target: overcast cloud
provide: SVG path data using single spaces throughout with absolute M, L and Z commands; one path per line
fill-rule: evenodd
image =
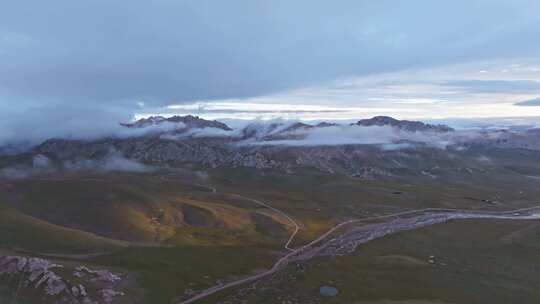
M 374 1 L 343 0 L 333 1 L 302 0 L 296 1 L 274 0 L 214 1 L 204 0 L 108 1 L 104 0 L 82 1 L 63 0 L 53 1 L 21 1 L 4 2 L 0 11 L 0 142 L 20 140 L 27 136 L 38 138 L 30 130 L 63 135 L 81 131 L 103 130 L 116 127 L 116 122 L 130 120 L 135 113 L 142 113 L 174 104 L 233 99 L 242 101 L 317 87 L 325 87 L 340 79 L 355 79 L 377 75 L 489 60 L 510 60 L 536 57 L 540 49 L 540 19 L 538 15 L 540 2 L 520 0 L 392 1 L 388 0 Z M 477 82 L 483 79 L 444 79 L 455 89 L 483 93 L 487 91 L 525 94 L 521 100 L 533 99 L 539 87 L 536 79 L 527 78 L 504 82 L 494 78 L 488 82 Z M 343 98 L 325 99 L 322 94 L 314 97 L 332 107 L 351 106 L 350 99 L 342 103 Z M 365 93 L 357 95 L 353 106 L 362 106 L 369 96 Z M 387 99 L 378 101 L 381 107 L 394 107 Z M 334 97 L 346 95 L 344 86 Z M 419 106 L 408 105 L 413 110 Z

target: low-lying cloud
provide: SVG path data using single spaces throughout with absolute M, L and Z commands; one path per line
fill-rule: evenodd
M 81 115 L 78 109 L 72 110 L 75 112 L 43 108 L 37 108 L 25 112 L 24 119 L 21 119 L 22 116 L 12 116 L 0 121 L 0 148 L 5 147 L 11 147 L 14 152 L 39 144 L 46 140 L 53 138 L 89 140 L 110 137 L 126 138 L 182 129 L 186 126 L 181 123 L 164 122 L 160 124 L 153 125 L 143 128 L 126 128 L 119 123 L 131 121 L 132 116 L 112 111 L 102 111 L 94 109 L 88 109 L 87 115 Z
M 233 140 L 232 144 L 240 146 L 268 146 L 272 145 L 295 146 L 325 146 L 362 144 L 367 145 L 375 145 L 384 150 L 395 150 L 409 148 L 413 148 L 416 143 L 432 147 L 444 149 L 450 145 L 458 145 L 472 140 L 481 136 L 486 136 L 483 131 L 490 128 L 466 128 L 452 132 L 419 131 L 413 132 L 404 130 L 390 126 L 362 126 L 347 124 L 336 124 L 332 125 L 302 128 L 294 128 L 294 125 L 301 122 L 280 119 L 237 122 L 236 127 L 232 130 L 225 130 L 214 128 L 192 128 L 179 133 L 169 132 L 159 135 L 161 139 L 182 141 L 191 138 L 217 138 L 226 137 Z M 497 136 L 497 134 L 490 134 L 490 136 Z M 294 129 L 288 131 L 289 127 Z
M 445 148 L 450 145 L 456 144 L 473 138 L 480 135 L 476 132 L 472 131 L 440 132 L 411 132 L 402 130 L 389 126 L 368 126 L 346 125 L 331 126 L 305 129 L 300 129 L 280 135 L 286 139 L 266 140 L 250 140 L 240 143 L 243 145 L 275 145 L 298 146 L 322 146 L 362 144 L 367 145 L 376 145 L 386 150 L 393 150 L 413 147 L 414 143 L 424 144 L 428 146 L 439 148 Z
M 241 134 L 241 130 L 235 129 L 237 130 L 225 130 L 217 128 L 209 127 L 204 128 L 194 128 L 186 130 L 182 132 L 176 133 L 165 133 L 159 136 L 161 139 L 178 140 L 183 140 L 187 138 L 194 138 L 217 137 L 239 137 Z
M 69 171 L 97 171 L 108 172 L 112 171 L 125 172 L 142 172 L 151 171 L 151 168 L 145 165 L 134 160 L 123 157 L 120 153 L 114 153 L 109 155 L 103 159 L 99 160 L 89 160 L 87 159 L 71 161 L 64 161 L 62 164 L 62 168 L 66 169 Z
M 21 179 L 36 176 L 43 176 L 52 174 L 63 173 L 92 172 L 151 172 L 153 168 L 131 159 L 126 158 L 117 151 L 111 151 L 107 156 L 101 159 L 88 159 L 66 160 L 59 163 L 55 163 L 50 159 L 44 155 L 40 154 L 34 156 L 32 160 L 31 164 L 18 164 L 0 168 L 0 178 L 15 179 Z

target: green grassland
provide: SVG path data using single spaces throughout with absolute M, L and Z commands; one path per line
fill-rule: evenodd
M 0 196 L 0 248 L 7 249 L 19 249 L 33 252 L 46 253 L 51 253 L 60 252 L 70 254 L 74 254 L 91 253 L 116 250 L 126 245 L 121 241 L 98 236 L 94 234 L 53 224 L 25 214 L 7 205 L 5 196 Z
M 354 179 L 344 175 L 329 175 L 308 169 L 290 174 L 279 172 L 267 172 L 263 173 L 246 169 L 217 169 L 212 171 L 210 183 L 222 191 L 238 193 L 265 201 L 298 219 L 304 226 L 295 245 L 300 245 L 319 235 L 333 225 L 346 219 L 366 217 L 428 207 L 493 210 L 507 210 L 540 204 L 540 188 L 537 181 L 503 167 L 499 167 L 488 174 L 480 172 L 461 172 L 445 171 L 435 179 L 426 176 L 406 175 L 391 179 L 367 180 Z
M 280 277 L 261 285 L 260 291 L 246 298 L 251 303 L 277 303 L 274 299 L 291 295 L 297 303 L 356 303 L 360 304 L 459 303 L 538 303 L 540 299 L 538 288 L 540 281 L 538 258 L 540 250 L 540 225 L 538 221 L 480 220 L 482 221 L 458 221 L 395 234 L 360 246 L 353 255 L 328 258 L 322 257 L 311 260 L 302 268 L 291 266 Z M 319 295 L 319 288 L 323 285 L 335 286 L 340 291 L 336 297 L 326 298 Z
M 504 210 L 537 205 L 540 192 L 537 180 L 525 176 L 540 173 L 539 163 L 536 158 L 527 156 L 517 163 L 504 154 L 486 168 L 455 169 L 468 163 L 458 158 L 437 172 L 436 178 L 403 170 L 391 177 L 372 180 L 357 179 L 341 173 L 329 174 L 306 168 L 289 173 L 242 168 L 205 169 L 204 174 L 181 171 L 142 173 L 76 174 L 0 181 L 0 248 L 18 252 L 42 254 L 67 262 L 81 259 L 80 254 L 104 253 L 98 256 L 89 255 L 83 262 L 100 267 L 113 267 L 135 274 L 132 289 L 142 295 L 143 303 L 170 303 L 184 296 L 187 289 L 198 290 L 270 267 L 283 251 L 283 244 L 294 229 L 288 220 L 264 207 L 253 203 L 249 198 L 261 200 L 289 214 L 302 226 L 292 246 L 299 246 L 315 238 L 334 225 L 346 219 L 367 217 L 429 207 Z M 471 222 L 455 222 L 397 234 L 364 245 L 353 255 L 334 258 L 318 258 L 299 268 L 295 265 L 276 278 L 259 283 L 272 285 L 276 291 L 270 294 L 251 294 L 250 303 L 276 303 L 276 297 L 294 293 L 304 303 L 354 303 L 407 304 L 482 303 L 507 303 L 511 302 L 534 303 L 527 299 L 539 299 L 534 286 L 540 283 L 539 269 L 533 267 L 540 251 L 539 228 L 529 222 L 475 221 Z M 320 284 L 332 284 L 340 289 L 339 297 L 326 299 L 317 296 Z M 212 303 L 238 290 L 230 290 L 200 303 Z M 427 262 L 429 255 L 435 255 L 435 264 Z M 215 193 L 200 185 L 216 187 Z M 419 155 L 418 167 L 431 164 L 422 164 Z
M 184 292 L 189 289 L 200 290 L 216 285 L 218 280 L 230 280 L 270 267 L 277 256 L 270 248 L 260 247 L 218 246 L 182 246 L 164 248 L 154 247 L 125 249 L 114 254 L 93 259 L 92 262 L 101 265 L 119 267 L 133 271 L 140 274 L 139 282 L 146 292 L 144 303 L 169 303 L 174 299 L 185 295 Z
M 291 229 L 287 221 L 269 210 L 246 200 L 220 193 L 212 194 L 207 189 L 182 180 L 181 175 L 174 181 L 161 180 L 152 175 L 119 175 L 104 176 L 72 176 L 11 181 L 4 189 L 0 209 L 0 248 L 10 249 L 12 253 L 27 254 L 33 252 L 38 255 L 63 261 L 81 260 L 97 267 L 120 268 L 137 274 L 136 286 L 144 292 L 144 303 L 167 303 L 180 296 L 188 289 L 198 290 L 215 285 L 217 280 L 226 280 L 271 267 Z M 104 253 L 96 257 L 92 253 Z

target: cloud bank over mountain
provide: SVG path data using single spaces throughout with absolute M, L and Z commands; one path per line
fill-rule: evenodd
M 62 0 L 49 3 L 34 1 L 11 2 L 0 14 L 0 48 L 2 52 L 0 82 L 7 92 L 72 104 L 114 103 L 121 106 L 127 100 L 139 99 L 151 104 L 165 104 L 171 100 L 182 101 L 246 97 L 265 94 L 291 88 L 323 83 L 342 77 L 400 70 L 405 68 L 436 65 L 509 56 L 535 56 L 540 47 L 533 38 L 540 34 L 540 25 L 536 13 L 540 5 L 529 1 L 511 1 L 462 0 L 443 3 L 421 0 L 404 3 L 392 1 L 281 1 L 231 1 L 217 3 L 213 1 L 154 1 L 151 5 L 144 1 L 134 0 L 127 4 L 101 0 L 84 3 Z
M 69 136 L 73 133 L 94 135 L 115 132 L 116 123 L 130 121 L 135 115 L 170 109 L 166 106 L 199 102 L 235 100 L 239 103 L 316 105 L 333 108 L 311 111 L 296 107 L 291 115 L 286 109 L 272 115 L 343 118 L 341 107 L 362 108 L 356 112 L 368 116 L 379 114 L 424 117 L 447 110 L 452 102 L 458 101 L 461 105 L 448 113 L 465 116 L 471 108 L 461 108 L 462 103 L 481 104 L 479 114 L 488 112 L 490 105 L 502 101 L 511 101 L 509 96 L 484 95 L 489 92 L 518 94 L 522 101 L 537 93 L 540 69 L 535 62 L 540 46 L 536 38 L 540 33 L 540 23 L 536 13 L 540 8 L 540 3 L 522 0 L 514 1 L 461 0 L 442 3 L 424 0 L 401 2 L 387 0 L 375 1 L 235 1 L 219 2 L 203 0 L 174 1 L 162 0 L 149 2 L 137 0 L 124 3 L 101 0 L 86 2 L 62 0 L 53 2 L 31 1 L 8 2 L 0 12 L 0 142 L 33 141 L 48 136 Z M 479 74 L 471 75 L 455 74 L 457 79 L 439 79 L 436 73 L 425 73 L 413 84 L 392 78 L 397 72 L 411 77 L 423 71 L 457 64 L 470 66 Z M 478 69 L 473 63 L 505 59 L 508 64 L 493 67 L 498 70 Z M 475 96 L 435 94 L 427 87 L 444 86 L 446 91 L 474 92 Z M 438 105 L 419 116 L 417 100 L 427 100 Z M 497 113 L 510 112 L 520 115 L 524 112 L 511 108 L 498 108 Z M 371 77 L 379 78 L 374 84 Z

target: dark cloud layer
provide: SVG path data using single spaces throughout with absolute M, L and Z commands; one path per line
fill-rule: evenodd
M 537 16 L 540 2 L 477 0 L 437 1 L 426 0 L 404 1 L 360 1 L 356 0 L 316 1 L 255 0 L 223 1 L 196 0 L 118 1 L 97 0 L 91 1 L 21 1 L 4 3 L 0 12 L 0 119 L 5 120 L 18 114 L 15 124 L 0 124 L 13 133 L 23 121 L 27 126 L 34 121 L 42 121 L 37 127 L 44 128 L 63 123 L 66 117 L 88 124 L 129 117 L 140 101 L 149 107 L 194 100 L 244 97 L 270 93 L 286 89 L 320 84 L 341 77 L 354 76 L 419 67 L 509 56 L 535 56 L 540 49 L 537 39 L 540 33 L 540 22 Z
M 445 3 L 429 1 L 206 1 L 74 1 L 17 1 L 6 5 L 0 14 L 0 32 L 3 37 L 0 82 L 2 86 L 25 95 L 62 99 L 116 102 L 132 99 L 143 99 L 160 103 L 175 101 L 246 96 L 332 79 L 336 77 L 397 69 L 412 65 L 422 65 L 519 53 L 526 55 L 538 50 L 539 44 L 527 41 L 540 33 L 540 24 L 533 13 L 539 5 L 526 1 L 451 1 Z

